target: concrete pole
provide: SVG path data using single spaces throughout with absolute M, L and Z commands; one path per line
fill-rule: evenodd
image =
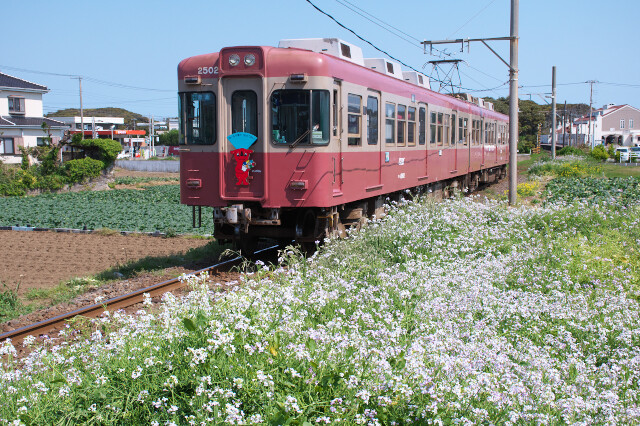
M 590 108 L 588 126 L 588 130 L 589 144 L 591 149 L 593 150 L 594 146 L 594 141 L 592 140 L 591 133 L 591 123 L 593 108 L 592 109 L 593 89 L 593 85 L 594 81 L 593 80 L 589 82 L 590 84 Z
M 509 128 L 509 151 L 510 155 L 509 162 L 509 204 L 512 206 L 516 204 L 517 198 L 517 150 L 518 128 L 518 30 L 519 8 L 519 0 L 511 0 L 510 46 L 510 75 Z
M 563 149 L 566 145 L 567 147 L 566 136 L 566 106 L 567 104 L 566 100 L 565 100 L 563 112 L 562 125 L 562 132 L 563 138 L 562 143 Z
M 556 68 L 554 65 L 552 68 L 552 145 L 551 149 L 552 153 L 552 159 L 556 159 L 556 137 L 557 139 L 556 130 L 557 125 L 556 118 Z
M 83 108 L 82 91 L 82 87 L 81 83 L 82 77 L 77 77 L 79 82 L 79 88 L 80 106 L 81 126 L 81 131 L 82 139 L 84 139 L 84 125 Z

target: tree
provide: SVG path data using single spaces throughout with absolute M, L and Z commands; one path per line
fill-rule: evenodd
M 179 131 L 174 129 L 159 135 L 159 145 L 173 146 L 177 146 L 178 145 L 179 137 Z
M 522 152 L 528 152 L 534 146 L 537 141 L 537 135 L 539 126 L 543 124 L 545 119 L 544 107 L 530 100 L 519 100 L 519 134 L 518 149 Z M 505 97 L 496 99 L 486 98 L 484 99 L 494 103 L 494 110 L 508 115 L 509 111 L 509 99 Z

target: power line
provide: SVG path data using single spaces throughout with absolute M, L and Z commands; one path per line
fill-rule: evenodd
M 55 73 L 36 70 L 32 70 L 2 65 L 0 65 L 0 69 L 6 69 L 30 73 L 63 77 L 67 77 L 76 78 L 81 77 L 85 80 L 98 84 L 106 85 L 106 86 L 123 88 L 139 90 L 154 91 L 163 92 L 175 92 L 175 90 L 149 88 L 127 85 L 119 83 L 111 82 L 90 77 L 80 76 L 82 75 L 71 74 Z
M 392 34 L 413 45 L 421 49 L 420 40 L 386 22 L 353 4 L 346 0 L 336 0 L 337 3 L 341 4 L 374 24 L 384 29 Z M 388 29 L 391 28 L 400 33 L 416 41 L 417 44 L 412 42 Z M 374 18 L 370 19 L 369 17 Z M 365 16 L 366 15 L 370 17 Z
M 342 28 L 348 31 L 362 41 L 368 44 L 376 50 L 384 54 L 390 58 L 396 61 L 402 65 L 410 69 L 419 73 L 423 73 L 422 72 L 398 59 L 393 56 L 389 53 L 373 44 L 373 43 L 359 35 L 353 30 L 343 24 L 331 15 L 318 7 L 310 0 L 304 0 L 308 3 L 319 12 L 329 18 Z M 458 89 L 468 91 L 473 91 L 473 89 L 466 88 L 459 85 L 455 85 Z M 436 82 L 442 83 L 444 82 L 437 79 L 432 78 Z
M 446 38 L 449 39 L 453 37 L 453 35 L 454 35 L 469 23 L 479 15 L 492 4 L 496 1 L 495 0 L 491 0 L 488 4 L 474 15 L 461 26 L 457 29 L 450 35 Z

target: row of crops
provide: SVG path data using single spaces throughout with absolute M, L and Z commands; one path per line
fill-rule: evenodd
M 179 185 L 161 185 L 147 187 L 141 190 L 133 189 L 124 189 L 105 191 L 86 191 L 74 193 L 45 194 L 28 197 L 8 197 L 0 198 L 0 226 L 28 226 L 51 228 L 99 229 L 104 228 L 126 231 L 177 233 L 211 234 L 213 230 L 211 211 L 202 211 L 202 228 L 192 228 L 192 207 L 180 204 Z

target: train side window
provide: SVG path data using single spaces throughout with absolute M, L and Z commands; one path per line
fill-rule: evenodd
M 312 121 L 312 144 L 325 144 L 329 142 L 330 125 L 329 98 L 329 92 L 325 90 L 312 90 L 312 103 L 311 107 Z
M 437 136 L 437 113 L 435 112 L 431 112 L 430 129 L 430 143 L 431 145 L 435 145 L 437 141 L 436 142 Z
M 369 145 L 377 145 L 378 141 L 379 134 L 378 113 L 378 99 L 370 95 L 367 100 L 367 114 L 368 118 L 367 129 L 367 140 Z
M 443 134 L 444 118 L 444 114 L 442 113 L 437 113 L 437 145 L 439 146 L 443 146 Z
M 253 134 L 254 136 L 258 136 L 257 131 L 258 127 L 257 102 L 257 96 L 255 92 L 250 90 L 243 90 L 241 91 L 235 91 L 232 95 L 232 103 L 231 107 L 232 111 L 232 133 L 243 132 Z
M 395 114 L 396 108 L 395 104 L 391 103 L 386 103 L 385 108 L 385 140 L 386 144 L 391 145 L 395 144 Z
M 180 112 L 181 116 L 180 120 L 184 133 L 184 139 L 183 143 L 190 145 L 213 145 L 216 141 L 217 116 L 216 111 L 216 97 L 214 93 L 209 92 L 180 93 Z
M 416 109 L 413 107 L 408 107 L 407 118 L 408 119 L 407 124 L 407 146 L 416 146 Z
M 348 94 L 348 145 L 361 145 L 361 123 L 362 101 L 362 97 L 354 94 Z
M 271 97 L 271 108 L 272 114 L 271 121 L 273 142 L 279 144 L 288 144 L 292 146 L 303 144 L 327 144 L 329 140 L 330 127 L 329 118 L 329 92 L 321 90 L 316 91 L 302 90 L 275 90 Z
M 406 142 L 406 138 L 405 134 L 406 130 L 406 106 L 398 104 L 397 107 L 397 137 L 396 141 L 398 146 L 404 146 Z
M 484 143 L 485 145 L 489 145 L 490 144 L 489 135 L 490 137 L 489 123 L 485 123 L 484 128 L 485 133 L 484 134 Z
M 424 107 L 420 107 L 419 110 L 418 114 L 419 132 L 418 140 L 420 145 L 424 145 L 426 142 L 426 110 Z
M 467 124 L 468 126 L 468 120 L 467 118 L 459 117 L 458 136 L 458 143 L 461 144 L 467 145 L 468 143 L 467 139 L 468 133 Z

